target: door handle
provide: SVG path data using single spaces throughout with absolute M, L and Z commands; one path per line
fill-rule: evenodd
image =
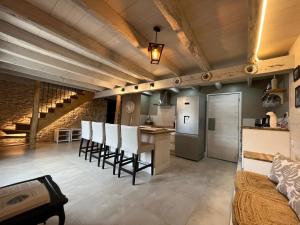
M 215 118 L 208 118 L 208 130 L 213 131 L 215 130 Z

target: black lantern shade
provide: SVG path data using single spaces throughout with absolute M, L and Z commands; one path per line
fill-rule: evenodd
M 164 44 L 161 44 L 157 43 L 157 32 L 160 32 L 160 28 L 156 26 L 153 30 L 156 32 L 155 41 L 155 43 L 149 43 L 148 50 L 148 51 L 150 55 L 150 63 L 153 64 L 159 64 L 162 53 L 164 46 Z

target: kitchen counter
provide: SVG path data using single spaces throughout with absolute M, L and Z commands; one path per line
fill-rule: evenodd
M 162 128 L 148 127 L 140 126 L 141 133 L 155 134 L 170 133 L 175 131 L 175 129 L 167 128 Z
M 141 133 L 141 141 L 144 142 L 151 143 L 155 145 L 154 164 L 154 174 L 157 174 L 169 167 L 170 163 L 170 151 L 171 147 L 170 142 L 170 135 L 173 131 L 173 129 L 160 128 L 146 127 L 142 126 L 140 127 Z M 147 162 L 151 162 L 151 154 L 147 152 L 141 154 L 141 160 Z M 146 172 L 151 173 L 151 172 L 150 168 L 146 168 Z
M 246 126 L 241 127 L 244 129 L 252 129 L 263 130 L 267 130 L 282 131 L 289 131 L 289 129 L 287 128 L 279 128 L 281 127 L 276 128 L 264 127 L 260 127 Z

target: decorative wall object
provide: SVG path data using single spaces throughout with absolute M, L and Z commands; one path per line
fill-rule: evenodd
M 295 107 L 298 108 L 300 107 L 300 85 L 296 87 L 295 90 Z
M 293 74 L 294 81 L 297 81 L 300 77 L 300 65 L 299 65 L 294 69 Z

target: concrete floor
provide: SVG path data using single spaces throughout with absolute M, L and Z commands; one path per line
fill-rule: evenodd
M 104 170 L 97 167 L 95 160 L 92 164 L 77 156 L 78 143 L 69 144 L 38 144 L 38 150 L 27 152 L 18 147 L 0 151 L 0 186 L 43 175 L 50 174 L 59 185 L 69 201 L 65 207 L 66 217 L 66 225 L 197 225 L 229 225 L 231 205 L 236 164 L 212 159 L 205 159 L 199 162 L 193 162 L 172 156 L 170 168 L 158 175 L 152 177 L 144 172 L 138 173 L 136 186 L 131 186 L 131 177 L 125 174 L 119 179 L 112 175 L 112 170 L 109 166 Z M 57 218 L 54 217 L 47 221 L 47 225 L 57 224 Z

